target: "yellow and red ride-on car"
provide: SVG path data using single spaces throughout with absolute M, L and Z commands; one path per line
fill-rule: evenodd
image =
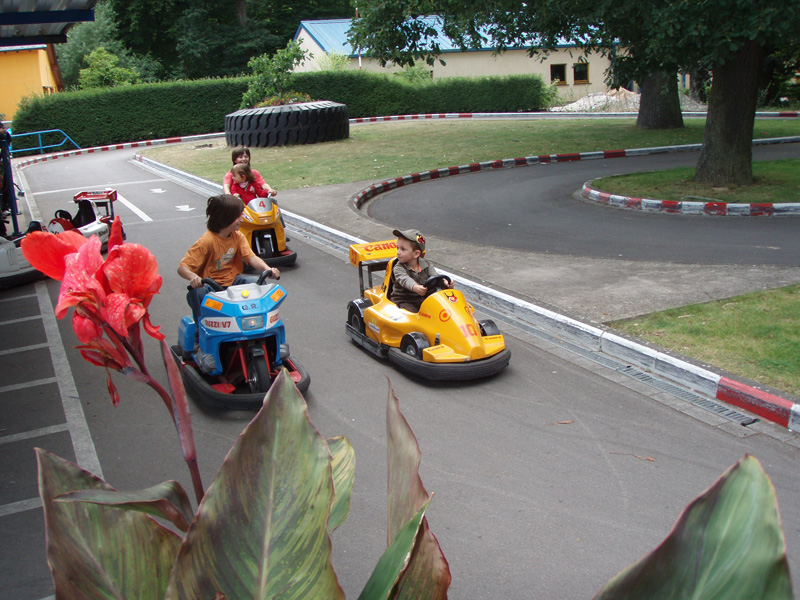
M 424 284 L 429 290 L 417 314 L 395 306 L 389 299 L 392 284 L 392 269 L 396 256 L 396 239 L 378 242 L 352 245 L 349 253 L 351 263 L 358 268 L 361 297 L 348 303 L 347 333 L 357 344 L 380 358 L 386 358 L 401 369 L 427 379 L 450 380 L 469 380 L 493 375 L 508 366 L 511 352 L 506 348 L 504 338 L 493 321 L 475 319 L 474 309 L 459 290 L 445 288 L 442 280 L 450 280 L 443 274 L 430 279 Z M 381 280 L 373 284 L 373 273 L 381 273 Z

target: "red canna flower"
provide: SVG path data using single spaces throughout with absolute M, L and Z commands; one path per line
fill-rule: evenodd
M 20 244 L 24 256 L 32 266 L 46 275 L 59 281 L 63 279 L 65 267 L 64 259 L 67 255 L 77 252 L 79 248 L 88 241 L 84 236 L 77 232 L 69 230 L 57 235 L 47 232 L 33 232 L 25 236 Z
M 141 373 L 132 363 L 130 352 L 139 366 L 143 367 L 142 347 L 138 325 L 143 321 L 145 332 L 160 341 L 164 339 L 158 327 L 152 325 L 147 310 L 153 296 L 159 291 L 162 281 L 155 258 L 146 248 L 140 245 L 123 243 L 121 223 L 118 216 L 110 228 L 108 258 L 103 259 L 100 240 L 96 235 L 88 239 L 75 232 L 69 231 L 57 235 L 47 232 L 38 232 L 28 235 L 22 242 L 22 253 L 34 267 L 62 282 L 55 314 L 60 319 L 66 315 L 70 307 L 74 307 L 72 323 L 76 335 L 82 344 L 79 349 L 86 360 L 109 371 L 108 386 L 114 405 L 120 400 L 110 376 L 110 370 L 122 372 L 127 376 L 137 378 Z

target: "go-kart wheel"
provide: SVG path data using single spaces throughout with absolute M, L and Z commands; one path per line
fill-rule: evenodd
M 479 323 L 480 329 L 482 336 L 492 336 L 501 334 L 493 320 L 487 319 L 485 320 L 480 320 Z
M 361 334 L 365 334 L 365 326 L 363 318 L 360 312 L 357 307 L 351 304 L 348 309 L 348 323 Z
M 427 288 L 426 296 L 428 296 L 439 291 L 447 288 L 453 281 L 448 276 L 439 274 L 441 275 L 436 275 L 427 279 L 422 285 Z
M 247 362 L 248 376 L 247 382 L 251 393 L 265 393 L 270 389 L 271 381 L 269 371 L 265 356 L 255 356 L 251 353 L 249 353 Z
M 223 291 L 224 288 L 217 282 L 213 279 L 209 278 L 202 279 L 202 283 L 210 287 L 214 291 Z
M 401 351 L 405 354 L 419 360 L 422 360 L 422 351 L 430 345 L 426 337 L 421 332 L 413 332 L 403 336 L 400 347 Z

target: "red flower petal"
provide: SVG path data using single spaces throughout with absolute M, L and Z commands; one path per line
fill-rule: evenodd
M 108 250 L 111 251 L 115 247 L 124 243 L 122 230 L 122 226 L 121 221 L 119 216 L 116 216 L 114 220 L 110 229 L 108 244 Z
M 120 335 L 124 337 L 128 337 L 128 329 L 129 325 L 126 322 L 126 314 L 131 300 L 126 294 L 111 294 L 107 296 L 105 304 L 101 310 L 101 317 Z
M 102 304 L 105 294 L 95 275 L 97 271 L 103 264 L 103 259 L 100 253 L 101 242 L 96 236 L 92 236 L 78 251 L 65 257 L 65 269 L 57 306 L 55 311 L 57 318 L 63 318 L 69 307 L 82 302 L 88 302 L 98 305 Z
M 160 332 L 160 326 L 155 326 L 151 324 L 149 312 L 147 313 L 143 319 L 144 327 L 146 333 L 157 340 L 161 341 L 165 339 L 165 335 Z
M 112 404 L 115 408 L 120 404 L 120 397 L 117 389 L 112 380 L 110 371 L 108 373 L 107 382 L 107 386 L 109 393 L 111 397 Z
M 103 335 L 103 331 L 101 327 L 99 327 L 90 319 L 82 315 L 76 311 L 73 315 L 73 321 L 72 319 L 73 328 L 80 342 L 84 344 L 90 344 L 95 340 Z
M 68 255 L 77 252 L 88 240 L 75 231 L 67 231 L 57 235 L 47 232 L 33 232 L 25 236 L 21 243 L 22 253 L 32 266 L 46 275 L 57 280 L 63 280 L 65 269 L 64 259 Z
M 155 257 L 147 248 L 138 244 L 123 244 L 115 247 L 109 254 L 108 260 L 103 268 L 103 273 L 111 290 L 115 292 L 124 293 L 133 298 L 149 303 L 150 297 L 160 289 L 162 280 L 158 272 L 158 267 Z

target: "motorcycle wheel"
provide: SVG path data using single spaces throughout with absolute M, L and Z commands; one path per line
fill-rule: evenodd
M 271 383 L 270 375 L 266 357 L 262 356 L 254 356 L 250 351 L 247 361 L 248 377 L 247 382 L 251 393 L 265 393 L 269 390 Z

